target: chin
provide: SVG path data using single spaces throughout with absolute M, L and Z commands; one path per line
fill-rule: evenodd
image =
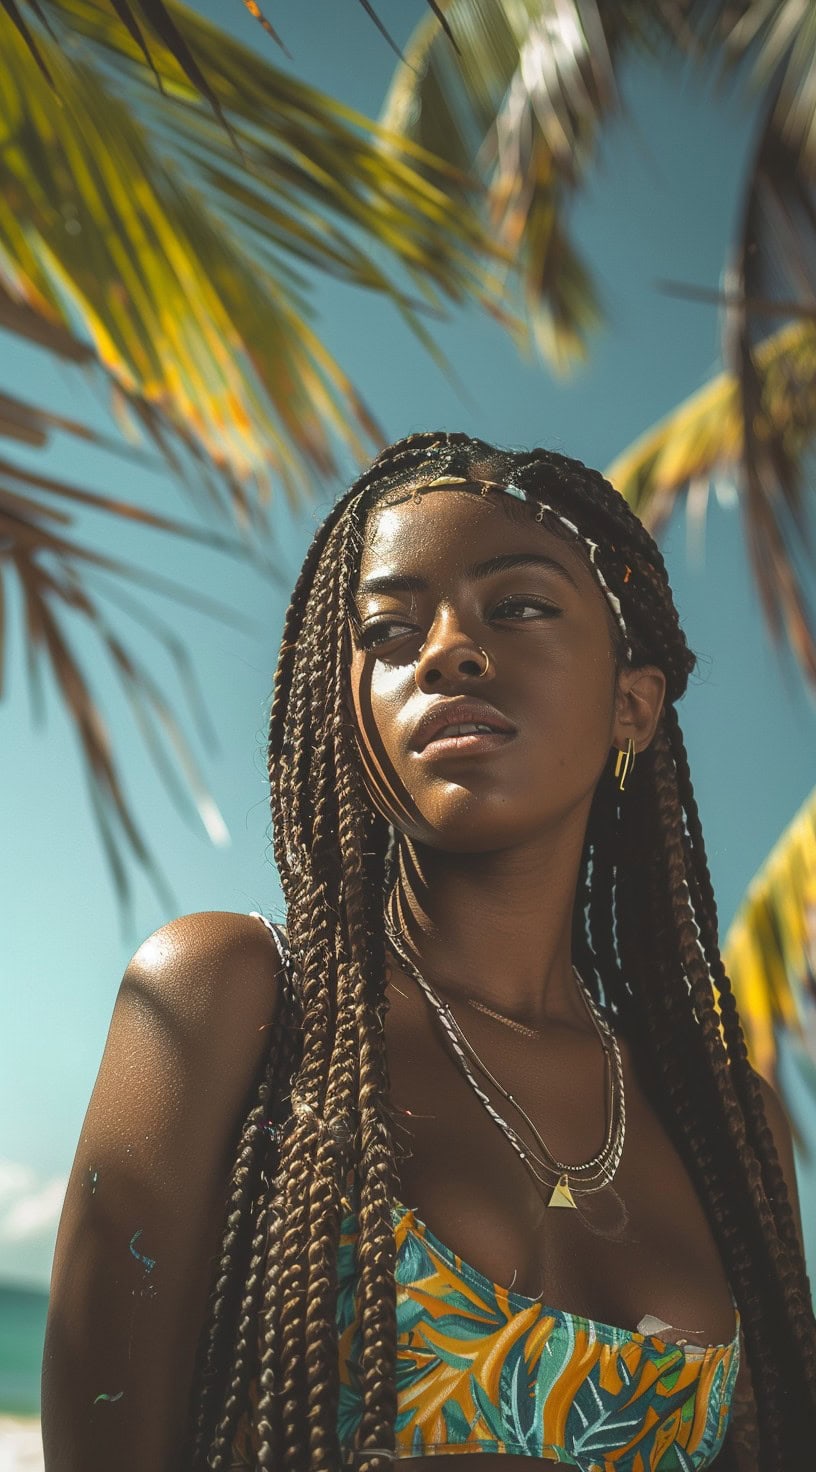
M 459 788 L 454 796 L 421 807 L 426 822 L 422 827 L 418 826 L 409 834 L 415 841 L 435 850 L 453 853 L 485 853 L 508 849 L 530 840 L 547 827 L 547 819 L 531 826 L 529 804 L 498 798 L 491 800 Z

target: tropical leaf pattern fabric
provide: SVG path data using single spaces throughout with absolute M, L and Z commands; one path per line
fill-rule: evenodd
M 731 1343 L 688 1354 L 683 1346 L 552 1309 L 489 1281 L 436 1238 L 408 1207 L 394 1206 L 398 1343 L 396 1447 L 398 1458 L 483 1451 L 532 1456 L 580 1467 L 586 1472 L 688 1472 L 709 1466 L 723 1444 L 739 1365 L 739 1310 L 735 1308 L 737 1330 Z M 355 1367 L 359 1362 L 360 1340 L 356 1303 L 356 1218 L 352 1210 L 342 1221 L 338 1263 L 338 1325 L 340 1336 L 340 1397 L 338 1431 L 349 1467 L 354 1466 L 353 1441 L 361 1407 Z
M 396 1457 L 404 1458 L 485 1451 L 541 1458 L 595 1472 L 687 1472 L 711 1465 L 725 1438 L 740 1358 L 740 1316 L 735 1304 L 736 1332 L 730 1344 L 694 1349 L 564 1312 L 495 1285 L 436 1238 L 411 1208 L 395 1203 L 398 1413 L 395 1425 Z M 356 1262 L 357 1220 L 351 1191 L 339 1241 L 337 1314 L 340 1385 L 337 1431 L 345 1465 L 353 1469 L 360 1458 L 353 1445 L 362 1410 L 358 1374 L 361 1347 Z M 234 1442 L 232 1469 L 255 1468 L 247 1415 Z

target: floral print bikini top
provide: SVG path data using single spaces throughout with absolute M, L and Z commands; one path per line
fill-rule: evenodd
M 397 1379 L 396 1458 L 484 1452 L 536 1457 L 581 1468 L 583 1472 L 689 1472 L 711 1466 L 725 1438 L 740 1358 L 740 1315 L 735 1303 L 736 1334 L 729 1344 L 703 1347 L 668 1342 L 655 1335 L 618 1328 L 548 1306 L 493 1283 L 450 1249 L 406 1206 L 394 1202 L 392 1213 L 396 1241 Z M 338 1435 L 345 1465 L 352 1469 L 360 1460 L 353 1443 L 362 1410 L 358 1378 L 361 1338 L 356 1292 L 357 1199 L 351 1175 L 339 1244 L 337 1317 L 340 1384 Z M 234 1468 L 254 1466 L 247 1417 L 238 1430 L 233 1450 Z

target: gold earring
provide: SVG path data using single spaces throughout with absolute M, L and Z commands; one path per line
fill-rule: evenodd
M 633 737 L 628 737 L 626 750 L 619 749 L 616 762 L 614 776 L 619 779 L 619 789 L 623 791 L 627 775 L 633 770 L 635 761 L 635 749 Z

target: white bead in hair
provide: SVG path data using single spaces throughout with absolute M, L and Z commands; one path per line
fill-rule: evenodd
M 480 485 L 482 495 L 486 495 L 492 490 L 497 490 L 514 497 L 527 505 L 537 504 L 539 509 L 534 520 L 543 522 L 545 514 L 553 516 L 578 540 L 587 548 L 591 566 L 603 594 L 624 637 L 626 658 L 631 662 L 632 652 L 627 626 L 622 614 L 621 601 L 610 588 L 596 559 L 598 545 L 585 536 L 574 522 L 550 505 L 534 499 L 512 482 L 498 482 L 475 475 L 459 476 L 444 472 L 429 480 L 418 480 L 413 487 L 413 498 L 419 500 L 423 490 L 449 485 Z M 366 492 L 361 492 L 351 504 L 354 508 Z M 417 471 L 411 473 L 411 480 L 415 474 L 421 474 L 421 466 Z
M 624 636 L 626 659 L 631 661 L 632 653 L 627 627 L 622 612 L 620 600 L 611 590 L 596 559 L 598 545 L 585 536 L 580 530 L 577 525 L 550 505 L 539 501 L 535 520 L 539 523 L 543 522 L 545 514 L 550 514 L 569 530 L 587 549 L 592 568 L 603 593 Z M 496 487 L 528 504 L 531 498 L 520 488 L 511 483 Z M 496 483 L 485 483 L 491 485 Z

